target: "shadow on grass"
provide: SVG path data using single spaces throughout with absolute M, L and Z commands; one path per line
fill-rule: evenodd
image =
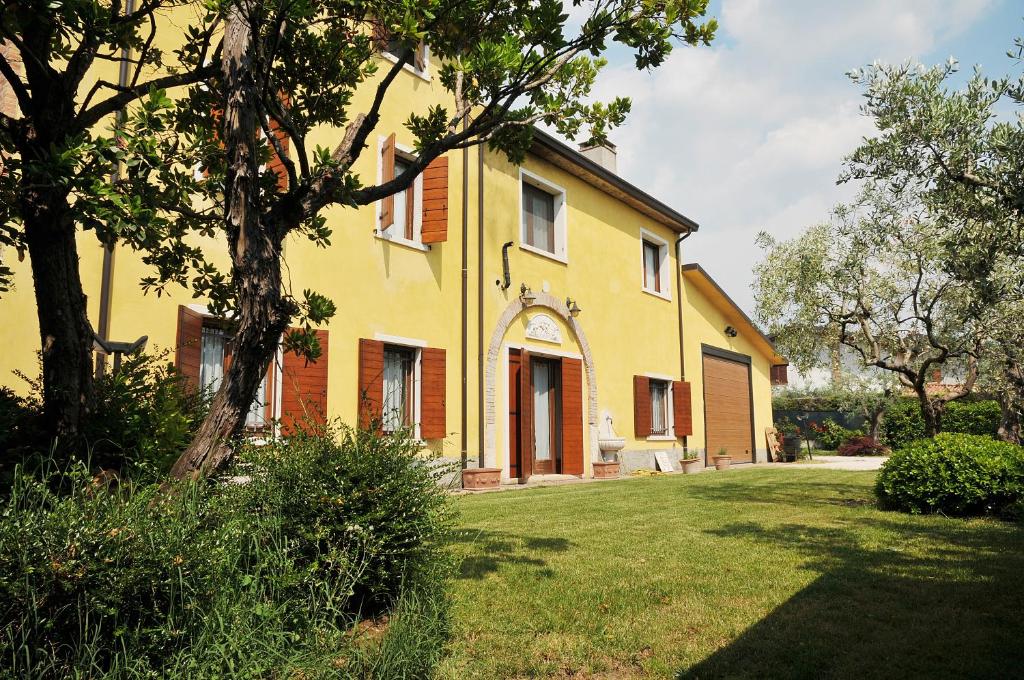
M 523 565 L 536 568 L 535 576 L 553 576 L 553 571 L 547 568 L 547 561 L 543 556 L 548 553 L 561 553 L 570 549 L 573 544 L 567 538 L 526 536 L 482 530 L 464 530 L 457 533 L 450 543 L 468 545 L 476 554 L 470 554 L 462 559 L 459 569 L 459 579 L 480 579 L 488 574 L 496 571 L 504 564 Z
M 726 646 L 696 665 L 679 672 L 678 678 L 765 677 L 814 678 L 1024 678 L 1024 579 L 1024 533 L 1019 526 L 946 522 L 917 526 L 886 519 L 858 519 L 856 527 L 817 528 L 794 524 L 767 529 L 761 524 L 739 523 L 710 530 L 708 534 L 766 542 L 797 550 L 807 557 L 807 568 L 822 572 L 821 576 Z M 765 574 L 764 587 L 771 588 L 771 574 Z

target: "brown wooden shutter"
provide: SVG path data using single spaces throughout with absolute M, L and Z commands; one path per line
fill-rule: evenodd
M 771 385 L 788 385 L 788 365 L 776 365 L 771 367 L 770 372 Z
M 175 367 L 184 378 L 188 388 L 194 390 L 199 388 L 200 374 L 203 315 L 181 304 L 178 308 L 178 318 L 176 344 Z
M 443 439 L 446 435 L 446 354 L 444 349 L 430 348 L 422 348 L 421 353 L 421 406 L 420 435 L 422 439 Z
M 275 147 L 272 142 L 268 140 L 271 155 L 268 164 L 268 168 L 278 176 L 278 189 L 282 191 L 287 190 L 289 181 L 288 173 L 283 160 L 278 154 Z M 270 131 L 278 141 L 287 156 L 290 146 L 290 140 L 286 132 L 282 129 L 274 118 L 270 118 L 268 124 Z M 283 103 L 287 106 L 288 100 L 287 96 L 282 96 Z
M 509 447 L 510 453 L 509 468 L 509 476 L 513 478 L 519 478 L 521 454 L 520 410 L 521 406 L 520 387 L 520 349 L 510 347 L 509 352 Z
M 393 132 L 383 143 L 381 154 L 382 172 L 382 184 L 391 181 L 395 176 L 395 154 L 396 146 L 395 135 Z M 393 194 L 381 199 L 381 221 L 380 228 L 382 231 L 392 226 L 395 222 L 394 207 L 394 196 Z
M 692 406 L 691 387 L 690 383 L 681 381 L 673 381 L 672 385 L 673 397 L 673 406 L 674 432 L 676 437 L 681 437 L 688 436 L 693 434 L 692 416 Z
M 282 369 L 281 416 L 282 433 L 288 435 L 304 430 L 308 431 L 326 422 L 327 413 L 329 343 L 329 334 L 327 330 L 317 330 L 316 335 L 322 349 L 322 355 L 314 363 L 291 352 L 284 353 Z
M 583 388 L 582 360 L 573 358 L 563 358 L 561 362 L 562 420 L 562 470 L 563 474 L 582 475 L 584 466 Z
M 444 156 L 438 156 L 428 165 L 423 172 L 422 226 L 421 231 L 421 239 L 424 244 L 443 242 L 447 240 L 448 212 L 448 158 Z
M 369 429 L 373 423 L 378 422 L 382 416 L 383 398 L 384 342 L 366 339 L 359 339 L 358 391 L 359 426 L 364 429 Z
M 531 364 L 530 353 L 523 349 L 520 356 L 521 365 L 520 372 L 520 416 L 519 420 L 520 432 L 521 462 L 519 474 L 519 483 L 526 483 L 532 475 L 534 450 L 533 423 L 533 396 L 531 374 Z
M 635 437 L 640 438 L 645 438 L 651 435 L 652 417 L 652 411 L 650 389 L 650 379 L 644 376 L 634 376 L 634 421 Z

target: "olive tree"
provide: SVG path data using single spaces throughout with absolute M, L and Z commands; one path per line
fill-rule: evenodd
M 755 268 L 755 296 L 758 320 L 769 328 L 780 347 L 797 366 L 813 366 L 821 358 L 820 339 L 833 337 L 856 356 L 864 367 L 889 372 L 917 396 L 928 435 L 941 431 L 944 404 L 967 395 L 977 381 L 979 352 L 984 338 L 982 326 L 965 319 L 965 309 L 971 299 L 969 287 L 947 271 L 940 224 L 911 197 L 870 183 L 854 204 L 836 207 L 831 220 L 811 227 L 794 239 L 779 242 L 763 232 L 758 239 L 766 257 Z M 962 372 L 962 383 L 955 389 L 939 392 L 927 388 L 935 370 Z

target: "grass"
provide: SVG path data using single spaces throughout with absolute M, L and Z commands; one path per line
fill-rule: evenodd
M 882 512 L 875 507 L 871 491 L 875 473 L 779 468 L 642 479 L 460 497 L 463 529 L 453 549 L 463 560 L 454 590 L 453 641 L 440 675 L 449 678 L 605 677 L 785 677 L 789 678 L 974 677 L 1024 677 L 1024 527 L 987 520 L 968 521 Z

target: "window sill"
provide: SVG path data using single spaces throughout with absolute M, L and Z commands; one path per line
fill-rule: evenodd
M 650 289 L 646 287 L 642 287 L 643 292 L 650 295 L 661 299 L 667 301 L 671 301 L 672 297 L 668 294 Z
M 563 264 L 568 264 L 567 257 L 529 245 L 529 244 L 521 242 L 520 245 L 520 249 L 533 253 Z
M 656 442 L 663 442 L 676 441 L 676 437 L 669 435 L 651 435 L 646 438 L 647 441 Z
M 407 71 L 427 82 L 431 82 L 431 77 L 428 70 L 429 68 L 429 61 L 427 64 L 427 69 L 421 71 L 414 66 L 413 64 L 407 63 L 403 66 L 403 70 Z M 398 63 L 398 58 L 388 52 L 382 52 L 381 56 L 392 63 Z
M 401 237 L 392 236 L 377 229 L 374 234 L 377 239 L 423 252 L 431 252 L 431 246 Z

